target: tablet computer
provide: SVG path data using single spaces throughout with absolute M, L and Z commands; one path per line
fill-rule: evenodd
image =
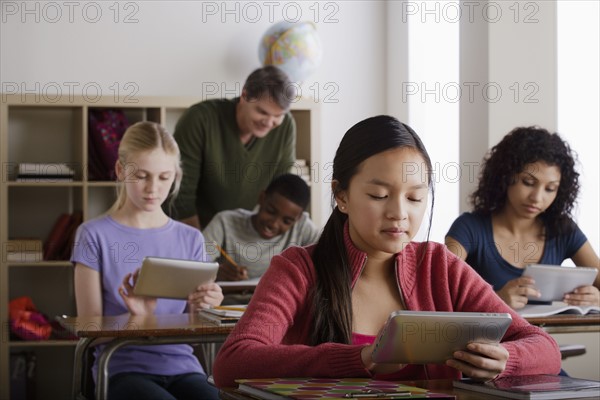
M 195 290 L 198 285 L 208 283 L 216 279 L 218 268 L 218 263 L 154 257 L 146 257 L 143 261 L 139 275 L 133 291 L 135 295 L 140 295 L 164 298 L 185 299 Z
M 448 312 L 424 311 L 407 311 L 403 310 L 394 312 L 390 315 L 384 327 L 376 339 L 375 346 L 372 356 L 373 362 L 380 363 L 423 364 L 436 363 L 443 363 L 448 359 L 452 358 L 455 351 L 466 349 L 466 345 L 472 341 L 491 343 L 499 343 L 513 320 L 509 313 Z
M 564 293 L 569 293 L 578 287 L 592 285 L 598 272 L 597 268 L 581 267 L 566 267 L 550 265 L 536 264 L 527 265 L 522 276 L 529 276 L 535 280 L 535 287 L 541 292 L 541 297 L 537 298 L 532 296 L 531 300 L 543 302 L 550 302 L 564 299 Z

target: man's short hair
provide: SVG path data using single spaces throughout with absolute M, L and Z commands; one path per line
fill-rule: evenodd
M 277 193 L 296 204 L 305 210 L 308 205 L 310 198 L 310 190 L 306 182 L 298 175 L 288 173 L 280 175 L 273 179 L 264 192 L 268 195 Z
M 268 65 L 253 71 L 247 78 L 243 88 L 246 94 L 245 99 L 249 101 L 259 99 L 266 94 L 274 102 L 283 110 L 288 110 L 292 102 L 296 97 L 296 86 L 290 80 L 286 73 L 276 66 Z

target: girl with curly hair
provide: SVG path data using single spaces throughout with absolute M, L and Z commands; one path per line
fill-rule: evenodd
M 600 268 L 600 260 L 584 234 L 572 219 L 572 211 L 580 189 L 574 155 L 568 144 L 557 134 L 538 127 L 519 127 L 511 131 L 495 146 L 490 150 L 483 162 L 478 187 L 472 195 L 473 212 L 463 214 L 455 220 L 447 234 L 445 242 L 449 249 L 470 265 L 487 281 L 493 285 L 498 295 L 513 309 L 523 308 L 531 297 L 540 297 L 532 278 L 521 276 L 526 265 L 533 263 L 559 265 L 569 257 L 576 265 Z M 565 294 L 563 301 L 573 305 L 600 305 L 600 273 L 593 286 L 578 287 L 574 292 Z

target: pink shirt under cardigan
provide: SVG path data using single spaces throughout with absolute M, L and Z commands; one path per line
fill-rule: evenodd
M 274 257 L 269 268 L 261 280 L 246 311 L 220 350 L 214 364 L 214 379 L 218 387 L 236 387 L 235 379 L 246 378 L 307 377 L 372 377 L 380 379 L 409 380 L 415 379 L 460 378 L 460 372 L 444 365 L 408 366 L 391 375 L 372 375 L 364 366 L 361 359 L 362 344 L 323 343 L 317 346 L 308 345 L 312 324 L 310 313 L 310 291 L 315 285 L 315 273 L 311 255 L 314 245 L 305 248 L 293 247 Z M 506 312 L 512 315 L 513 321 L 501 344 L 510 352 L 506 367 L 501 375 L 556 374 L 560 371 L 561 358 L 557 343 L 541 329 L 531 325 L 505 304 L 475 271 L 440 244 L 431 242 L 421 263 L 416 262 L 419 243 L 412 242 L 396 258 L 398 286 L 402 293 L 408 310 L 482 312 Z M 349 264 L 352 269 L 352 288 L 358 279 L 367 255 L 355 247 L 350 239 L 346 225 L 345 238 Z

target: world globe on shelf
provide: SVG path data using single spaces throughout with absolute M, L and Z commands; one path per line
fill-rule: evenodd
M 297 83 L 301 83 L 317 69 L 321 62 L 322 58 L 322 46 L 314 24 L 310 22 L 305 22 L 293 23 L 284 21 L 275 24 L 267 30 L 261 39 L 259 47 L 259 59 L 263 66 L 270 65 L 277 66 L 287 73 L 291 81 Z

